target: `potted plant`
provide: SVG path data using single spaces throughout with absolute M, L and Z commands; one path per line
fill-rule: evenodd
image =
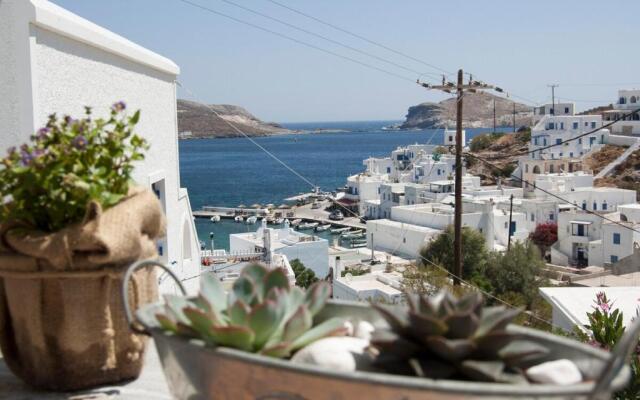
M 312 301 L 314 318 L 301 325 L 299 316 L 285 322 L 287 315 L 292 315 L 291 303 L 300 304 L 302 298 L 312 299 L 324 292 L 314 287 L 304 296 L 298 293 L 292 296 L 284 275 L 277 279 L 279 287 L 261 295 L 259 288 L 272 287 L 277 272 L 251 267 L 251 272 L 243 272 L 227 297 L 212 277 L 204 278 L 207 284 L 198 298 L 168 296 L 166 305 L 152 303 L 137 311 L 134 323 L 130 309 L 127 314 L 134 326 L 138 323 L 154 338 L 172 395 L 178 399 L 243 398 L 331 399 L 340 398 L 412 399 L 530 398 L 585 399 L 591 394 L 604 371 L 609 374 L 605 386 L 596 386 L 605 393 L 624 386 L 629 376 L 628 368 L 611 363 L 623 356 L 613 358 L 603 351 L 549 333 L 508 325 L 517 312 L 501 308 L 484 308 L 482 296 L 473 295 L 459 299 L 443 293 L 434 298 L 409 297 L 409 308 L 372 306 L 360 303 L 329 301 L 319 309 L 320 301 Z M 372 364 L 361 363 L 350 371 L 325 366 L 296 363 L 298 356 L 321 343 L 338 343 L 337 338 L 323 336 L 341 334 L 339 323 L 355 325 L 366 321 L 375 327 L 368 354 Z M 533 382 L 533 370 L 540 377 L 540 369 L 560 359 L 573 368 L 578 380 L 566 385 Z M 288 325 L 305 327 L 289 337 Z M 130 267 L 129 273 L 150 264 L 144 262 Z M 265 324 L 260 327 L 250 322 L 255 318 Z M 266 346 L 252 341 L 259 335 Z M 238 299 L 245 304 L 255 304 L 251 307 L 238 306 Z M 227 335 L 233 329 L 242 335 Z M 269 308 L 269 318 L 261 318 Z M 295 352 L 303 342 L 308 345 Z M 325 352 L 340 351 L 338 347 Z
M 51 390 L 72 390 L 138 377 L 146 339 L 127 330 L 119 291 L 124 271 L 132 261 L 156 257 L 155 239 L 164 232 L 164 218 L 158 201 L 152 192 L 133 185 L 131 177 L 135 162 L 144 158 L 143 152 L 147 147 L 145 140 L 133 132 L 141 113 L 127 114 L 123 101 L 112 105 L 108 118 L 93 118 L 89 107 L 81 119 L 51 115 L 46 125 L 31 137 L 31 142 L 18 148 L 11 148 L 0 162 L 0 314 L 0 346 L 3 357 L 11 370 L 28 384 Z M 132 305 L 154 300 L 157 295 L 157 282 L 152 272 L 141 270 L 134 275 L 131 290 Z

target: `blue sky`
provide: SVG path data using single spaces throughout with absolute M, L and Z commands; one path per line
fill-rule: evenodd
M 282 3 L 449 71 L 462 67 L 484 81 L 494 83 L 532 102 L 550 101 L 549 83 L 559 83 L 556 99 L 575 99 L 579 110 L 615 101 L 617 89 L 640 87 L 639 60 L 636 37 L 639 29 L 640 1 L 514 1 L 334 0 L 277 0 Z M 176 0 L 53 0 L 59 5 L 175 61 L 182 68 L 179 80 L 205 102 L 242 105 L 263 120 L 280 122 L 402 119 L 408 107 L 422 102 L 440 100 L 444 96 L 423 89 L 414 84 L 218 16 Z M 264 0 L 232 0 L 237 3 L 389 60 L 412 70 L 434 73 L 438 71 L 332 29 Z M 393 72 L 414 80 L 417 74 L 378 61 L 240 9 L 219 0 L 189 0 L 216 10 L 326 49 Z M 186 92 L 179 92 L 181 98 L 190 98 Z

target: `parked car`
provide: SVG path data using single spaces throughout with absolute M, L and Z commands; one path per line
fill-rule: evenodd
M 329 215 L 329 219 L 331 220 L 335 220 L 337 221 L 345 219 L 341 211 L 334 211 Z
M 314 202 L 311 207 L 313 209 L 318 209 L 322 207 L 320 206 L 322 206 L 320 202 Z

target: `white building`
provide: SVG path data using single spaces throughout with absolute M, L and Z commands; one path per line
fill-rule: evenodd
M 328 263 L 328 241 L 324 239 L 297 231 L 289 227 L 287 221 L 284 228 L 280 229 L 267 228 L 265 219 L 256 232 L 241 233 L 229 235 L 230 243 L 230 254 L 248 252 L 281 254 L 286 255 L 289 262 L 295 259 L 299 259 L 306 267 L 314 271 L 315 275 L 320 279 L 324 279 L 328 274 L 329 270 Z
M 640 90 L 634 89 L 632 90 L 618 90 L 618 100 L 613 105 L 613 110 L 605 111 L 604 116 L 604 121 L 606 122 L 613 121 L 617 119 L 622 119 L 621 121 L 612 125 L 610 129 L 613 135 L 632 135 L 636 136 L 640 135 L 640 112 L 628 117 L 626 115 L 631 111 L 640 108 Z
M 542 106 L 538 107 L 534 107 L 533 112 L 533 125 L 536 125 L 540 120 L 546 116 L 550 116 L 554 115 L 559 116 L 563 116 L 574 115 L 575 111 L 575 103 L 556 103 L 554 104 L 546 104 Z
M 456 130 L 453 130 L 445 129 L 444 134 L 443 142 L 444 146 L 455 146 L 456 144 Z M 462 138 L 462 147 L 464 148 L 466 144 L 466 134 L 465 130 L 462 130 L 461 134 Z
M 552 307 L 552 321 L 554 326 L 565 330 L 572 333 L 575 328 L 584 329 L 584 325 L 589 325 L 587 314 L 594 311 L 596 295 L 601 292 L 605 293 L 608 299 L 614 302 L 613 308 L 619 309 L 623 314 L 623 322 L 624 326 L 628 327 L 637 314 L 639 305 L 638 300 L 640 296 L 640 288 L 636 287 L 547 287 L 539 289 L 540 294 Z
M 372 175 L 366 172 L 350 176 L 347 179 L 347 188 L 343 198 L 352 202 L 357 203 L 359 215 L 367 215 L 367 207 L 366 202 L 372 200 L 378 200 L 380 195 L 380 186 L 387 181 L 384 176 L 378 175 Z
M 567 159 L 580 158 L 591 151 L 599 149 L 602 144 L 606 143 L 609 135 L 609 129 L 599 129 L 602 125 L 602 117 L 598 115 L 587 115 L 577 116 L 571 115 L 569 116 L 544 116 L 532 129 L 529 150 L 533 152 L 530 158 L 537 159 Z M 594 130 L 596 131 L 584 137 L 578 137 Z M 554 146 L 549 148 L 546 146 Z
M 407 257 L 413 259 L 417 258 L 419 250 L 440 234 L 443 230 L 403 222 L 393 221 L 388 219 L 368 220 L 366 230 L 368 248 L 389 253 L 389 254 Z
M 26 142 L 37 129 L 44 126 L 50 113 L 83 116 L 85 106 L 92 106 L 96 117 L 108 115 L 110 105 L 117 101 L 125 101 L 129 110 L 141 109 L 141 117 L 135 131 L 148 140 L 150 146 L 145 160 L 137 165 L 133 175 L 137 184 L 153 189 L 158 195 L 167 218 L 167 236 L 157 244 L 161 260 L 175 269 L 191 292 L 199 287 L 200 259 L 198 242 L 187 191 L 180 188 L 177 135 L 176 90 L 176 78 L 180 71 L 175 63 L 45 0 L 2 0 L 0 4 L 0 98 L 0 125 L 4 131 L 0 138 L 0 150 Z M 174 290 L 172 280 L 166 280 L 161 290 Z
M 634 249 L 640 242 L 640 220 L 630 220 L 636 217 L 635 212 L 638 208 L 637 203 L 626 206 L 618 206 L 619 211 L 601 214 L 595 213 L 589 213 L 574 209 L 558 214 L 558 241 L 551 247 L 552 264 L 584 267 L 585 266 L 603 266 L 612 265 L 634 253 Z

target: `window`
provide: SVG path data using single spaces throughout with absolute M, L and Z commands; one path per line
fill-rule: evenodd
M 611 255 L 610 258 L 612 264 L 618 262 L 618 256 L 614 255 Z
M 582 138 L 579 138 L 578 140 L 578 144 L 582 144 Z M 576 124 L 577 126 L 577 123 Z
M 583 223 L 572 223 L 572 235 L 575 236 L 579 236 L 581 237 L 588 236 L 588 225 L 587 225 Z
M 593 203 L 593 210 L 596 211 L 597 209 L 597 204 L 595 200 Z
M 561 138 L 557 138 L 556 141 L 556 145 L 560 145 L 562 143 L 562 139 Z
M 569 107 L 565 107 L 564 112 L 566 113 L 564 114 L 569 114 Z
M 602 210 L 605 210 L 606 211 L 608 207 L 606 200 L 602 203 Z
M 585 210 L 587 209 L 587 205 L 586 201 L 583 201 L 582 204 L 582 209 Z
M 573 154 L 575 153 L 571 152 L 570 153 L 570 157 L 573 158 Z
M 538 137 L 535 137 L 534 140 L 534 145 L 538 145 Z
M 389 167 L 386 168 L 387 173 L 391 173 L 391 168 Z
M 578 122 L 573 122 L 573 128 L 574 130 L 578 129 L 579 126 Z
M 525 173 L 528 173 L 529 171 L 529 165 L 527 164 L 525 164 Z
M 594 144 L 596 139 L 596 137 L 589 137 L 589 142 L 590 146 Z
M 549 171 L 550 173 L 554 173 L 554 166 L 555 168 L 554 164 L 551 164 L 549 167 Z
M 619 104 L 626 104 L 626 99 L 624 97 L 620 97 L 619 100 Z
M 535 220 L 535 214 L 533 213 L 531 213 L 530 218 L 531 222 L 534 222 Z
M 637 100 L 635 96 L 631 96 L 630 101 L 630 103 L 636 103 L 636 99 Z
M 554 213 L 550 213 L 549 216 L 549 220 L 552 221 L 554 220 Z
M 553 115 L 554 115 L 554 108 L 550 108 L 550 114 Z
M 620 235 L 619 233 L 613 233 L 613 244 L 619 245 L 621 240 Z
M 591 123 L 591 128 L 594 129 L 596 128 L 596 122 L 594 121 L 592 122 Z
M 559 157 L 563 157 L 563 153 L 561 153 L 563 152 L 559 153 Z
M 560 130 L 564 130 L 564 122 L 561 122 L 560 125 Z
M 403 243 L 406 243 L 406 237 L 403 237 Z
M 546 146 L 547 145 L 547 141 L 546 138 L 543 138 L 543 145 Z
M 453 142 L 453 136 L 450 135 L 449 138 L 449 142 Z

